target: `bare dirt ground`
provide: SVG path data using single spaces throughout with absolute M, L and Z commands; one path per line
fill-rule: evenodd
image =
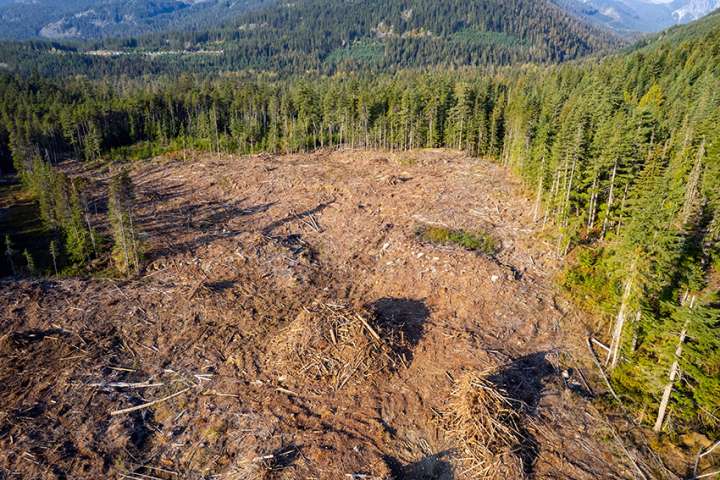
M 341 151 L 305 155 L 237 157 L 204 155 L 189 161 L 165 157 L 135 165 L 132 172 L 138 196 L 137 222 L 146 239 L 146 269 L 131 280 L 80 279 L 4 282 L 0 291 L 0 478 L 255 479 L 451 479 L 484 478 L 469 466 L 457 437 L 448 430 L 446 418 L 456 381 L 468 372 L 492 372 L 490 379 L 518 402 L 523 440 L 514 448 L 525 478 L 548 479 L 638 478 L 619 441 L 588 399 L 591 393 L 581 377 L 587 358 L 580 324 L 552 287 L 557 261 L 532 220 L 532 205 L 516 182 L 500 167 L 449 151 L 389 152 Z M 496 258 L 456 248 L 424 244 L 415 233 L 426 224 L 484 230 L 502 242 Z M 92 171 L 97 180 L 107 179 L 107 171 Z

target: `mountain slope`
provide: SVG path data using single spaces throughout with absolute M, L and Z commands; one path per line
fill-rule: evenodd
M 437 66 L 498 65 L 533 62 L 559 62 L 613 49 L 625 43 L 613 32 L 592 26 L 572 16 L 548 0 L 480 0 L 472 2 L 457 0 L 438 2 L 431 0 L 369 0 L 361 2 L 349 0 L 302 0 L 295 3 L 277 4 L 243 14 L 221 27 L 212 29 L 156 33 L 133 38 L 108 39 L 72 46 L 41 44 L 0 44 L 0 61 L 8 70 L 28 73 L 36 70 L 45 75 L 71 75 L 140 74 L 258 70 L 291 73 L 311 71 L 330 73 L 340 70 L 364 70 L 383 71 L 411 67 Z
M 47 38 L 52 39 L 86 39 L 102 37 L 136 35 L 173 28 L 181 29 L 196 28 L 206 28 L 217 24 L 229 15 L 236 15 L 267 2 L 270 0 L 242 0 L 238 1 L 214 0 L 133 0 L 129 1 L 113 0 L 37 0 L 33 1 L 15 0 L 1 0 L 0 5 L 0 38 L 13 39 Z
M 585 20 L 610 28 L 619 32 L 656 32 L 676 24 L 686 23 L 699 19 L 716 9 L 720 8 L 720 0 L 557 0 L 558 4 L 572 13 Z
M 232 67 L 320 69 L 345 64 L 384 68 L 402 66 L 503 64 L 528 61 L 551 62 L 561 61 L 612 48 L 622 43 L 613 34 L 590 26 L 574 18 L 547 0 L 483 0 L 472 2 L 453 0 L 441 2 L 430 0 L 371 0 L 360 2 L 345 0 L 308 0 L 297 3 L 283 3 L 243 15 L 222 29 L 196 34 L 173 34 L 147 37 L 138 41 L 143 48 L 176 48 L 191 45 L 195 48 L 205 48 L 209 45 L 223 49 Z

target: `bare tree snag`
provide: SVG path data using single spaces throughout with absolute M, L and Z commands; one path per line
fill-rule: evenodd
M 630 274 L 625 284 L 621 305 L 617 315 L 610 346 L 610 350 L 606 362 L 606 366 L 609 366 L 610 370 L 614 369 L 618 362 L 620 346 L 622 342 L 622 335 L 626 318 L 626 313 L 632 290 L 635 268 L 635 264 L 633 263 Z
M 686 338 L 689 319 L 686 321 L 680 334 L 678 344 L 675 353 L 675 359 L 670 369 L 668 383 L 665 387 L 663 393 L 658 412 L 658 415 L 653 429 L 656 433 L 661 431 L 675 380 L 679 370 L 679 363 L 682 353 L 682 347 Z M 696 298 L 694 295 L 690 302 L 689 309 L 693 308 Z
M 607 231 L 611 209 L 613 205 L 614 197 L 614 189 L 618 163 L 616 158 L 614 165 L 611 177 L 610 187 L 607 204 L 607 211 L 606 211 L 601 234 L 600 238 L 604 239 Z

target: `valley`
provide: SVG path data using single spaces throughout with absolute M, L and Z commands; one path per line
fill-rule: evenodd
M 0 61 L 9 65 L 11 71 L 27 74 L 36 70 L 48 77 L 71 75 L 116 77 L 183 73 L 194 74 L 233 72 L 265 72 L 283 74 L 323 73 L 366 71 L 393 71 L 442 65 L 448 67 L 503 65 L 528 62 L 551 63 L 571 60 L 595 53 L 607 52 L 627 43 L 616 33 L 584 23 L 548 0 L 533 1 L 523 0 L 466 2 L 453 0 L 441 4 L 428 0 L 416 0 L 411 5 L 401 0 L 356 2 L 344 0 L 305 0 L 300 4 L 271 3 L 264 8 L 251 9 L 242 14 L 217 17 L 218 24 L 174 30 L 170 28 L 135 36 L 127 34 L 92 40 L 20 43 L 14 41 L 0 42 Z M 222 54 L 212 58 L 187 58 L 177 55 L 164 55 L 159 58 L 161 52 L 222 50 Z M 84 52 L 113 51 L 131 54 L 149 52 L 159 54 L 152 57 L 136 55 L 101 57 L 84 54 Z M 57 59 L 57 51 L 70 55 L 71 59 Z

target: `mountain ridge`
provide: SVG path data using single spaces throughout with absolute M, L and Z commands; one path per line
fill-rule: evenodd
M 701 18 L 716 9 L 720 8 L 720 0 L 555 0 L 558 5 L 582 19 L 624 34 L 657 32 L 678 24 L 684 24 Z
M 292 3 L 283 3 L 276 0 L 133 0 L 129 1 L 113 0 L 0 0 L 0 38 L 11 40 L 47 39 L 52 40 L 93 40 L 116 37 L 135 37 L 159 32 L 188 31 L 206 31 L 243 21 L 246 14 L 255 10 L 275 11 L 297 9 L 306 9 L 317 17 L 324 13 L 318 13 L 315 2 L 304 0 Z M 581 22 L 624 34 L 656 32 L 676 24 L 695 20 L 720 7 L 720 0 L 541 0 L 539 4 L 551 3 Z M 403 0 L 403 9 L 409 11 L 424 7 L 421 0 Z M 348 2 L 347 7 L 350 12 L 363 7 L 364 3 Z M 363 8 L 375 8 L 379 14 L 386 13 L 385 5 L 376 6 L 371 3 Z M 332 11 L 336 6 L 333 0 L 320 4 Z M 502 2 L 495 2 L 499 10 L 503 10 Z M 445 5 L 438 4 L 439 11 Z

